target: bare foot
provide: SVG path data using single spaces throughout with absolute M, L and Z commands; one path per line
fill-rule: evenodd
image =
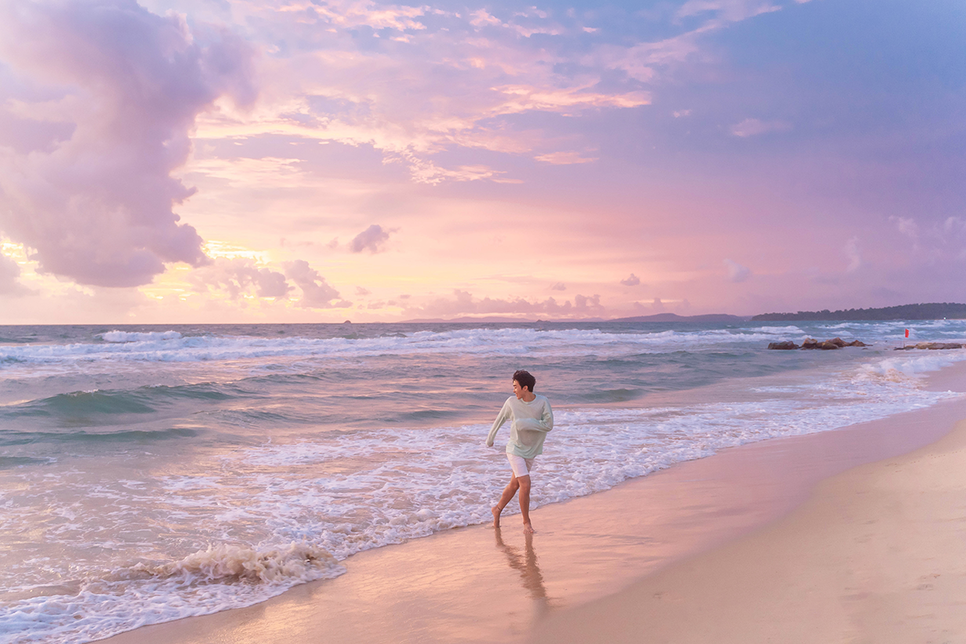
M 536 532 L 535 531 L 530 523 L 524 523 L 524 533 L 527 534 L 533 534 Z
M 500 516 L 501 512 L 498 510 L 497 506 L 492 506 L 491 510 L 494 519 L 493 523 L 494 527 L 499 528 L 500 526 Z

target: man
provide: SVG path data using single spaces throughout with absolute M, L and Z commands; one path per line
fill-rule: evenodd
M 535 378 L 528 371 L 519 370 L 512 375 L 512 383 L 514 395 L 508 398 L 493 424 L 486 441 L 487 447 L 492 447 L 498 430 L 507 420 L 511 420 L 511 432 L 506 451 L 512 474 L 509 484 L 505 488 L 497 505 L 492 508 L 495 528 L 500 526 L 500 514 L 518 491 L 525 533 L 534 534 L 529 515 L 531 481 L 530 477 L 535 457 L 541 453 L 546 434 L 553 428 L 553 417 L 550 405 L 546 397 L 534 394 Z

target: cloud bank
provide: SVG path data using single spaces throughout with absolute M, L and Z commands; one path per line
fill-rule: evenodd
M 225 94 L 240 104 L 250 104 L 256 96 L 251 80 L 252 48 L 225 29 L 190 29 L 179 15 L 156 16 L 131 0 L 96 0 L 85 2 L 24 2 L 0 1 L 0 58 L 28 83 L 40 82 L 30 97 L 8 99 L 7 109 L 15 112 L 11 128 L 32 120 L 49 127 L 72 126 L 71 136 L 50 146 L 24 153 L 0 145 L 0 228 L 9 238 L 26 245 L 40 270 L 90 285 L 128 287 L 149 283 L 173 261 L 198 266 L 208 262 L 197 231 L 172 211 L 194 192 L 170 174 L 186 162 L 191 146 L 189 137 L 197 116 Z M 0 141 L 9 140 L 6 132 L 0 131 Z
M 412 317 L 442 317 L 498 315 L 523 316 L 543 315 L 554 317 L 583 317 L 604 315 L 605 311 L 599 295 L 587 296 L 576 294 L 573 303 L 566 300 L 560 302 L 551 297 L 541 301 L 518 298 L 507 299 L 486 297 L 480 298 L 475 297 L 468 291 L 455 289 L 452 297 L 438 298 L 422 306 L 406 308 L 406 314 Z

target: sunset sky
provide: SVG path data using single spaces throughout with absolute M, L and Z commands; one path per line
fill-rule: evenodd
M 0 323 L 362 322 L 486 315 L 543 319 L 724 312 L 738 314 L 966 300 L 966 4 L 959 0 L 715 0 L 604 2 L 395 4 L 363 0 L 40 0 L 0 0 Z

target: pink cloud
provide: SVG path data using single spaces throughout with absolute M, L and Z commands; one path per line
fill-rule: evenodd
M 323 277 L 304 260 L 295 260 L 284 264 L 286 276 L 294 282 L 302 291 L 302 296 L 298 304 L 303 307 L 324 309 L 333 308 L 343 308 L 351 306 L 351 302 L 339 299 L 340 295 L 338 291 L 327 283 Z
M 769 121 L 764 121 L 753 118 L 747 118 L 731 127 L 731 133 L 735 136 L 743 138 L 759 135 L 769 132 L 784 131 L 791 129 L 790 125 L 782 121 L 777 120 Z
M 536 156 L 535 160 L 554 165 L 565 165 L 589 163 L 597 161 L 599 157 L 583 157 L 580 152 L 570 151 L 559 151 Z
M 83 3 L 41 2 L 0 5 L 0 57 L 15 70 L 66 93 L 59 105 L 46 102 L 37 117 L 74 123 L 72 135 L 49 149 L 20 154 L 0 147 L 0 228 L 12 239 L 28 246 L 41 271 L 67 277 L 85 285 L 132 286 L 148 283 L 172 261 L 199 266 L 207 261 L 200 236 L 192 226 L 182 223 L 172 209 L 194 193 L 170 174 L 185 163 L 191 147 L 189 136 L 196 117 L 222 95 L 230 95 L 241 103 L 250 103 L 255 95 L 250 81 L 252 50 L 227 30 L 189 29 L 180 16 L 156 16 L 132 2 L 103 0 Z
M 725 259 L 723 260 L 728 272 L 728 279 L 732 282 L 738 283 L 746 281 L 751 275 L 751 270 L 730 259 Z
M 620 280 L 620 284 L 626 286 L 636 286 L 640 285 L 640 278 L 633 273 L 631 273 L 627 279 Z
M 729 22 L 738 22 L 765 13 L 780 11 L 781 7 L 777 6 L 766 0 L 690 0 L 681 6 L 676 15 L 680 18 L 695 16 L 711 13 L 720 19 Z
M 207 290 L 210 286 L 226 290 L 232 299 L 237 299 L 242 295 L 253 291 L 258 297 L 275 298 L 284 298 L 294 288 L 288 284 L 283 274 L 264 267 L 259 267 L 253 259 L 240 257 L 234 258 L 216 258 L 212 263 L 194 271 L 192 277 L 200 290 Z
M 359 253 L 366 249 L 371 253 L 376 253 L 381 251 L 384 244 L 388 241 L 391 231 L 385 230 L 379 225 L 373 224 L 355 237 L 349 245 L 350 249 L 353 253 Z

